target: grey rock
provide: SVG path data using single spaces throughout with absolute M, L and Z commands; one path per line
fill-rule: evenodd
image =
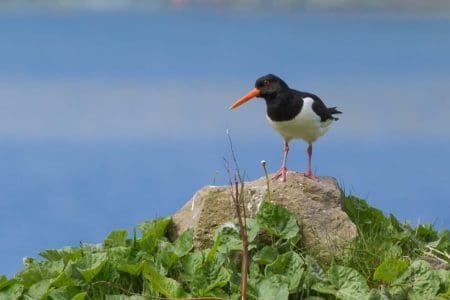
M 342 209 L 344 194 L 333 177 L 319 177 L 316 182 L 298 173 L 288 172 L 287 182 L 275 181 L 270 181 L 270 201 L 282 205 L 295 214 L 302 231 L 302 242 L 310 251 L 321 257 L 329 257 L 329 255 L 335 255 L 345 248 L 346 244 L 357 236 L 357 228 Z M 194 232 L 194 245 L 199 248 L 210 246 L 216 230 L 223 224 L 235 218 L 235 213 L 231 196 L 231 190 L 229 186 L 206 186 L 197 192 L 178 212 L 173 215 L 173 221 L 175 225 L 175 236 L 187 229 L 192 228 Z M 263 201 L 269 201 L 265 176 L 252 182 L 245 182 L 244 191 L 244 199 L 248 217 L 254 217 Z

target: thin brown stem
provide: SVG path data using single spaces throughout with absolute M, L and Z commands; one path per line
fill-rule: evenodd
M 235 165 L 234 182 L 233 181 L 229 163 L 224 159 L 225 163 L 225 167 L 229 178 L 231 197 L 235 206 L 236 214 L 239 224 L 240 232 L 242 243 L 242 258 L 241 271 L 242 275 L 241 286 L 241 300 L 247 300 L 248 272 L 249 267 L 248 248 L 248 242 L 245 204 L 244 197 L 244 182 L 241 176 L 238 164 L 233 147 L 232 141 L 229 133 L 227 130 L 227 135 L 229 140 L 230 148 L 234 164 Z

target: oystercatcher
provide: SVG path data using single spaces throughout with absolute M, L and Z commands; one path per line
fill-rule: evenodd
M 333 115 L 342 113 L 334 107 L 328 108 L 319 97 L 311 93 L 299 91 L 292 89 L 280 78 L 272 74 L 268 74 L 257 79 L 255 83 L 255 88 L 231 105 L 229 109 L 234 109 L 255 97 L 259 97 L 264 98 L 267 106 L 267 118 L 270 124 L 282 137 L 284 141 L 284 155 L 281 167 L 275 175 L 274 180 L 282 177 L 282 181 L 286 181 L 286 161 L 289 150 L 289 142 L 293 139 L 304 139 L 308 144 L 307 152 L 308 154 L 308 167 L 305 176 L 311 179 L 316 179 L 311 170 L 312 145 L 316 140 L 327 132 L 333 122 L 339 119 Z

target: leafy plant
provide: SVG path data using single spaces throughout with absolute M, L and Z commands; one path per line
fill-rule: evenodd
M 300 229 L 293 214 L 284 208 L 264 201 L 255 219 L 246 218 L 249 258 L 247 299 L 307 299 L 311 300 L 328 299 L 384 299 L 450 299 L 450 271 L 433 267 L 427 260 L 442 263 L 447 262 L 450 242 L 448 230 L 434 231 L 431 225 L 420 225 L 415 228 L 406 223 L 402 224 L 392 215 L 386 216 L 380 211 L 369 206 L 364 200 L 350 196 L 345 199 L 346 211 L 358 228 L 359 236 L 338 256 L 331 263 L 321 262 L 305 252 L 298 245 L 301 241 Z M 16 299 L 81 300 L 86 299 L 127 300 L 156 299 L 161 298 L 182 299 L 198 297 L 205 299 L 240 299 L 242 273 L 241 264 L 242 242 L 237 220 L 224 225 L 215 234 L 213 247 L 206 249 L 193 249 L 193 230 L 187 230 L 174 241 L 167 239 L 171 218 L 161 218 L 144 222 L 138 226 L 140 234 L 134 232 L 130 238 L 127 230 L 114 230 L 99 244 L 81 244 L 77 247 L 67 247 L 60 249 L 49 249 L 40 253 L 42 260 L 24 258 L 25 267 L 12 278 L 0 275 L 0 300 Z

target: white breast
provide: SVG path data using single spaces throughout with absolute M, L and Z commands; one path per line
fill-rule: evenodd
M 328 131 L 333 120 L 328 120 L 322 123 L 320 117 L 312 110 L 313 98 L 306 97 L 300 112 L 294 119 L 286 121 L 272 121 L 267 115 L 267 118 L 271 126 L 280 133 L 285 141 L 288 142 L 292 139 L 302 139 L 308 142 L 312 143 Z

